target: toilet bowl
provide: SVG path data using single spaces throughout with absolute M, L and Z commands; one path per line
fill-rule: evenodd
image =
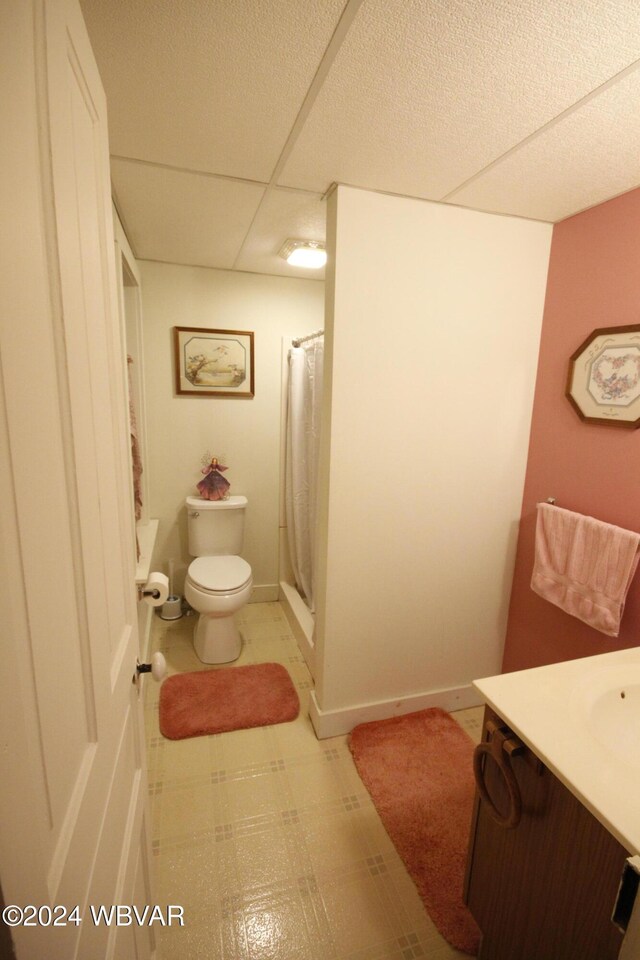
M 234 620 L 234 615 L 250 599 L 253 581 L 251 567 L 242 557 L 228 556 L 204 556 L 196 558 L 189 566 L 185 582 L 185 599 L 200 614 L 194 632 L 194 646 L 199 659 L 205 663 L 216 664 L 229 662 L 239 658 L 242 646 L 242 639 Z
M 229 496 L 226 500 L 211 501 L 198 497 L 186 497 L 189 554 L 195 558 L 189 565 L 185 582 L 185 599 L 200 614 L 194 631 L 194 647 L 201 661 L 211 664 L 225 663 L 237 659 L 241 651 L 242 639 L 234 620 L 234 615 L 250 599 L 253 581 L 251 567 L 240 555 L 243 543 L 245 514 L 248 502 L 246 496 Z

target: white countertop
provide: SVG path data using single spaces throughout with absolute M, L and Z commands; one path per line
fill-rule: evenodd
M 619 841 L 632 854 L 640 854 L 640 725 L 636 710 L 640 672 L 640 647 L 629 649 L 477 680 L 473 684 L 486 701 L 520 738 Z M 600 714 L 592 712 L 592 706 L 608 687 L 611 691 L 604 723 Z M 612 737 L 607 728 L 609 718 L 616 724 L 629 715 L 631 723 L 625 722 L 621 737 Z M 629 686 L 629 700 L 623 688 Z

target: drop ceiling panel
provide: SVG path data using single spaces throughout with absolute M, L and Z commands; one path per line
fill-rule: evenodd
M 468 185 L 450 196 L 451 202 L 479 209 L 508 212 L 527 217 L 557 221 L 640 185 L 640 68 L 584 103 L 582 107 L 556 123 L 508 156 Z
M 324 192 L 332 181 L 438 200 L 640 56 L 640 4 L 622 0 L 484 0 L 366 0 L 351 28 L 279 179 L 281 184 Z
M 112 160 L 111 169 L 115 199 L 135 254 L 139 258 L 231 269 L 264 193 L 264 186 L 210 176 L 193 174 L 131 161 Z
M 277 254 L 287 238 L 324 241 L 326 229 L 326 204 L 320 195 L 277 188 L 270 190 L 264 198 L 236 264 L 237 269 L 286 276 L 320 279 L 324 278 L 324 269 L 312 270 L 292 267 Z
M 109 102 L 109 129 L 111 154 L 259 181 L 268 181 L 344 6 L 343 0 L 278 0 L 277 4 L 256 0 L 152 0 L 83 0 L 82 8 Z

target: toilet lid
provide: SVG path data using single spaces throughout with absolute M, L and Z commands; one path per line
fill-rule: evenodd
M 206 590 L 218 592 L 232 591 L 241 588 L 251 578 L 251 567 L 244 559 L 238 556 L 213 556 L 209 557 L 200 557 L 193 560 L 189 567 L 188 573 L 194 584 Z

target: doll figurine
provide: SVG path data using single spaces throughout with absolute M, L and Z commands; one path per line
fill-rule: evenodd
M 214 501 L 228 499 L 230 484 L 222 475 L 221 471 L 226 471 L 228 468 L 220 463 L 216 457 L 212 457 L 209 463 L 204 466 L 201 472 L 206 476 L 196 485 L 203 499 Z

